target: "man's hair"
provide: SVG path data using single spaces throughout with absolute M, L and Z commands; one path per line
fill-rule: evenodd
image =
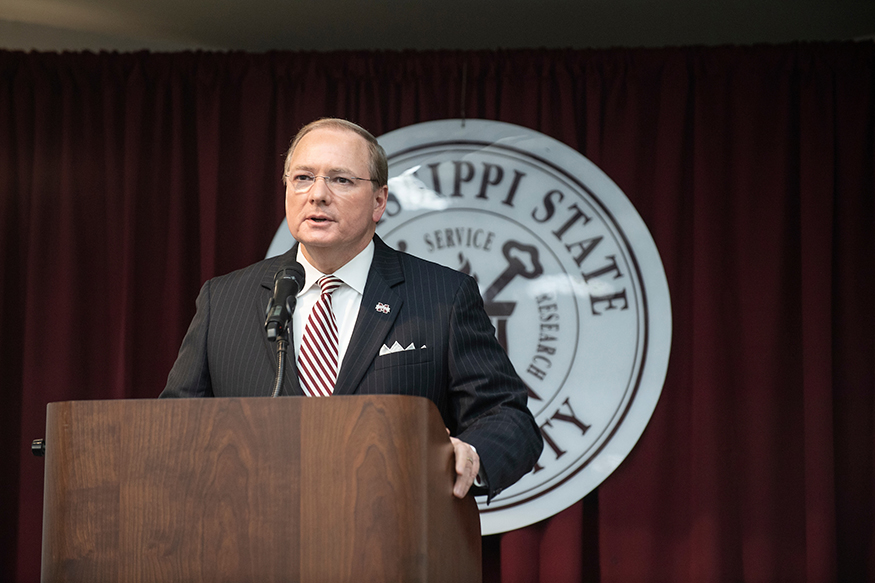
M 321 118 L 306 125 L 296 134 L 285 157 L 283 183 L 285 183 L 288 175 L 291 158 L 296 147 L 302 138 L 313 130 L 327 128 L 354 132 L 363 138 L 367 143 L 369 159 L 369 178 L 375 180 L 375 189 L 386 185 L 388 180 L 388 165 L 385 151 L 372 134 L 357 124 L 343 119 L 335 118 Z

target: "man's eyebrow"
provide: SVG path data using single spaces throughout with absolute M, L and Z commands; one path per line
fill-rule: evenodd
M 336 168 L 332 168 L 327 171 L 330 174 L 339 174 L 341 173 L 355 175 L 353 171 L 348 168 L 344 167 L 334 167 Z

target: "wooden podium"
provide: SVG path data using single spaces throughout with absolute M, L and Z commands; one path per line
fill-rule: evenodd
M 252 582 L 457 582 L 481 580 L 481 545 L 479 515 L 472 496 L 460 501 L 453 497 L 453 450 L 435 405 L 423 398 L 396 396 L 353 397 L 78 401 L 50 403 L 47 414 L 42 565 L 43 582 Z

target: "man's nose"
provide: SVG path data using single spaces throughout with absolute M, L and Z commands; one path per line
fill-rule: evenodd
M 315 176 L 313 183 L 310 188 L 309 193 L 311 199 L 318 199 L 323 200 L 333 194 L 328 184 L 327 177 L 321 176 Z

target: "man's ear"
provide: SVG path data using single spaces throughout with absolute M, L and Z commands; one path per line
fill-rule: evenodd
M 388 194 L 388 185 L 382 185 L 375 194 L 374 208 L 373 219 L 374 223 L 378 223 L 386 209 Z

